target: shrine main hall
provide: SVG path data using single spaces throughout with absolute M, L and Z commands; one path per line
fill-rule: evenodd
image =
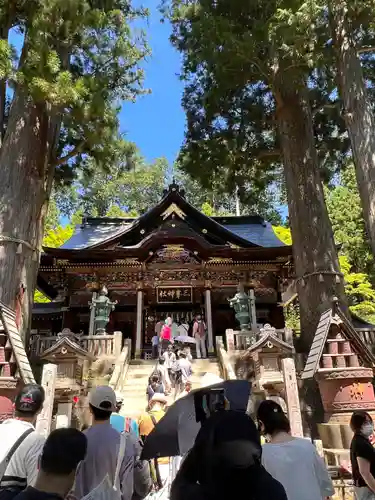
M 38 278 L 38 288 L 51 299 L 50 303 L 34 305 L 33 313 L 32 334 L 55 335 L 65 327 L 76 333 L 91 334 L 93 317 L 89 304 L 103 286 L 107 287 L 110 300 L 117 303 L 107 327 L 107 332 L 121 331 L 124 338 L 132 338 L 133 354 L 139 356 L 150 350 L 156 322 L 171 315 L 176 322 L 191 322 L 197 313 L 202 314 L 207 324 L 209 350 L 214 351 L 214 336 L 222 336 L 227 328 L 236 328 L 234 313 L 227 300 L 234 296 L 240 283 L 254 296 L 253 312 L 256 317 L 252 323 L 263 324 L 268 323 L 277 328 L 282 328 L 284 324 L 281 296 L 292 275 L 292 248 L 283 244 L 277 237 L 269 223 L 258 215 L 208 217 L 187 202 L 183 191 L 175 182 L 169 186 L 160 202 L 138 218 L 85 217 L 70 239 L 60 248 L 44 248 Z

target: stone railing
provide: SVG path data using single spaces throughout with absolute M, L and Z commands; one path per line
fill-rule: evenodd
M 124 346 L 119 356 L 116 358 L 115 367 L 110 380 L 109 385 L 116 391 L 121 392 L 125 382 L 128 370 L 131 357 L 131 339 L 125 339 Z
M 79 345 L 93 355 L 97 357 L 103 356 L 116 358 L 121 354 L 122 344 L 122 332 L 114 332 L 114 335 L 92 335 L 79 337 Z M 38 335 L 32 335 L 30 339 L 29 350 L 29 354 L 32 359 L 38 358 L 58 340 L 57 335 L 46 337 Z
M 233 380 L 237 379 L 228 354 L 224 346 L 223 337 L 216 337 L 216 351 L 219 364 L 223 379 L 228 380 Z
M 234 344 L 233 349 L 238 351 L 245 350 L 251 345 L 251 334 L 245 334 L 240 331 L 231 330 L 227 330 L 227 332 L 232 332 L 234 339 Z M 293 331 L 288 328 L 283 329 L 275 329 L 275 333 L 278 338 L 283 341 L 288 343 L 293 344 Z M 257 329 L 252 335 L 259 335 L 262 329 Z

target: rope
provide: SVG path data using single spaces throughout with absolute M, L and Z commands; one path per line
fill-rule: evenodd
M 37 248 L 33 246 L 28 242 L 24 240 L 17 238 L 11 237 L 1 234 L 0 235 L 0 241 L 9 242 L 15 243 L 19 245 L 20 244 L 24 246 L 25 246 L 31 250 L 36 252 L 40 252 L 41 251 Z
M 343 274 L 339 272 L 322 270 L 320 271 L 316 271 L 311 273 L 307 273 L 300 277 L 299 277 L 295 280 L 296 282 L 297 283 L 313 276 L 319 275 L 324 275 L 337 276 L 340 278 L 344 278 L 344 276 Z

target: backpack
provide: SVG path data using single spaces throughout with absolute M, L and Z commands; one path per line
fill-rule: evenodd
M 12 457 L 16 451 L 29 434 L 30 435 L 33 432 L 35 432 L 35 429 L 29 428 L 19 437 L 13 445 L 4 459 L 0 464 L 0 483 L 4 476 L 7 468 L 10 462 Z M 23 490 L 19 486 L 3 487 L 0 486 L 0 500 L 11 500 Z
M 125 454 L 126 442 L 126 437 L 125 433 L 121 433 L 121 437 L 119 451 L 117 459 L 116 468 L 113 484 L 110 480 L 108 474 L 104 478 L 91 492 L 84 496 L 81 500 L 121 500 L 122 496 L 121 491 L 119 487 L 120 485 L 119 476 L 122 463 Z

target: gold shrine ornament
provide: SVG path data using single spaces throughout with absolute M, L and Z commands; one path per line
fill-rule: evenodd
M 171 215 L 174 214 L 181 218 L 181 219 L 185 219 L 186 218 L 186 214 L 174 203 L 173 203 L 161 214 L 163 218 L 163 221 Z

